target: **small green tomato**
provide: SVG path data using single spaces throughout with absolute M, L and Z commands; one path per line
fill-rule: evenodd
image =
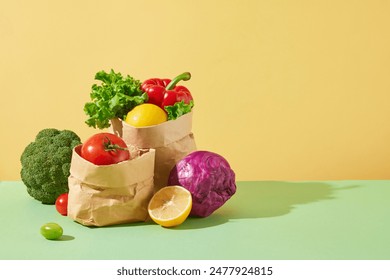
M 52 223 L 47 223 L 41 226 L 43 227 L 40 228 L 40 232 L 46 239 L 51 240 L 59 239 L 62 235 L 63 234 L 63 230 L 61 226 L 56 223 L 54 223 L 50 222 Z

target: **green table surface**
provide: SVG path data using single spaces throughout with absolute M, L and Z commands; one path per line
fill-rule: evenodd
M 207 218 L 189 218 L 181 225 L 175 228 L 167 229 L 151 222 L 130 224 L 99 228 L 85 227 L 58 213 L 53 205 L 44 205 L 29 196 L 22 182 L 0 182 L 0 259 L 19 260 L 31 259 L 82 260 L 129 260 L 133 259 L 144 260 L 175 259 L 192 260 L 217 259 L 222 260 L 241 259 L 264 260 L 324 260 L 360 259 L 369 260 L 390 259 L 390 181 L 311 181 L 293 182 L 271 181 L 237 182 L 237 192 L 226 204 Z M 56 222 L 64 228 L 64 235 L 61 240 L 51 241 L 44 239 L 39 232 L 41 225 L 47 222 Z

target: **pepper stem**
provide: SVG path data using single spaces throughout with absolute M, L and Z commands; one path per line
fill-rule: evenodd
M 185 81 L 189 80 L 191 78 L 191 74 L 189 72 L 185 72 L 172 79 L 171 82 L 166 86 L 166 90 L 170 90 L 174 88 L 178 82 L 182 80 Z

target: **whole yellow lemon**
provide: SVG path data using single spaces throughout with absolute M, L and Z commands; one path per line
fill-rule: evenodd
M 135 127 L 143 127 L 148 126 L 157 125 L 166 121 L 167 121 L 167 115 L 165 111 L 157 105 L 149 103 L 144 103 L 137 106 L 132 109 L 127 115 L 125 119 L 125 122 Z

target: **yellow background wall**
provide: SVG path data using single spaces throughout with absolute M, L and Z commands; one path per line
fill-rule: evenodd
M 1 107 L 0 114 L 1 144 L 0 180 L 19 180 L 19 158 L 24 148 L 41 129 L 49 127 L 74 130 L 84 140 L 97 130 L 86 127 L 83 106 L 88 100 L 96 71 L 113 69 L 142 80 L 152 77 L 172 77 L 189 70 L 193 77 L 186 85 L 190 88 L 195 99 L 194 131 L 199 149 L 215 151 L 226 157 L 236 172 L 238 180 L 315 180 L 338 179 L 390 179 L 390 1 L 378 0 L 363 1 L 257 0 L 212 0 L 84 1 L 10 1 L 0 0 L 0 77 Z

